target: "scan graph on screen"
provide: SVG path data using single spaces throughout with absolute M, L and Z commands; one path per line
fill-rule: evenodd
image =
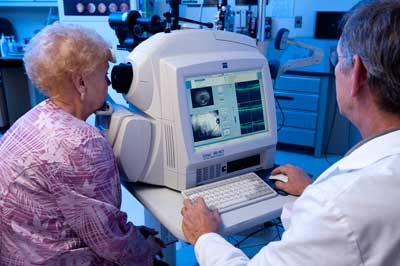
M 189 112 L 193 135 L 194 145 L 195 148 L 211 144 L 256 134 L 264 133 L 268 131 L 268 124 L 266 118 L 263 86 L 261 70 L 252 70 L 208 75 L 186 78 L 185 81 L 189 106 Z

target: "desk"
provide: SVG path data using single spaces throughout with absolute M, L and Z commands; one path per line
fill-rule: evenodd
M 183 205 L 183 199 L 180 193 L 170 189 L 162 187 L 158 187 L 142 184 L 124 183 L 123 185 L 138 199 L 151 214 L 177 238 L 186 241 L 181 229 L 182 217 L 180 212 Z M 296 197 L 292 196 L 281 196 L 279 195 L 271 199 L 235 210 L 229 211 L 221 215 L 222 223 L 221 234 L 225 236 L 241 232 L 255 226 L 271 220 L 280 216 L 282 207 L 284 204 L 295 201 Z M 260 210 L 258 212 L 254 210 Z

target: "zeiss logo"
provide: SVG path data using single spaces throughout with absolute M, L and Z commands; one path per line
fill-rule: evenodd
M 225 68 L 223 69 L 228 68 L 228 63 L 227 62 L 223 62 L 222 64 L 222 68 Z
M 212 151 L 214 152 L 206 153 L 202 154 L 203 160 L 207 160 L 216 158 L 224 156 L 224 150 L 222 149 L 223 150 Z

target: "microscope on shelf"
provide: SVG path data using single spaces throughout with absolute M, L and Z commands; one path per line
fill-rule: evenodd
M 233 32 L 234 30 L 234 12 L 231 10 L 230 5 L 227 4 L 227 0 L 223 0 L 220 2 L 218 2 L 217 7 L 218 10 L 215 19 L 216 30 L 224 30 Z
M 162 32 L 168 33 L 172 30 L 180 29 L 179 21 L 201 25 L 209 28 L 213 28 L 213 23 L 206 23 L 181 17 L 179 15 L 179 10 L 180 0 L 170 0 L 169 3 L 171 9 L 163 14 L 164 18 L 163 20 L 160 16 L 154 14 L 147 17 L 143 17 L 140 11 L 134 10 L 123 12 L 114 12 L 109 17 L 109 25 L 115 32 L 119 42 L 116 49 L 131 51 L 144 40 L 157 33 Z

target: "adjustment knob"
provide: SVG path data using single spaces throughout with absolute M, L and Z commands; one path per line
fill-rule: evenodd
M 116 65 L 112 68 L 111 77 L 112 88 L 116 90 L 119 93 L 127 94 L 129 91 L 133 78 L 133 69 L 131 64 L 129 63 L 121 63 L 118 65 Z

